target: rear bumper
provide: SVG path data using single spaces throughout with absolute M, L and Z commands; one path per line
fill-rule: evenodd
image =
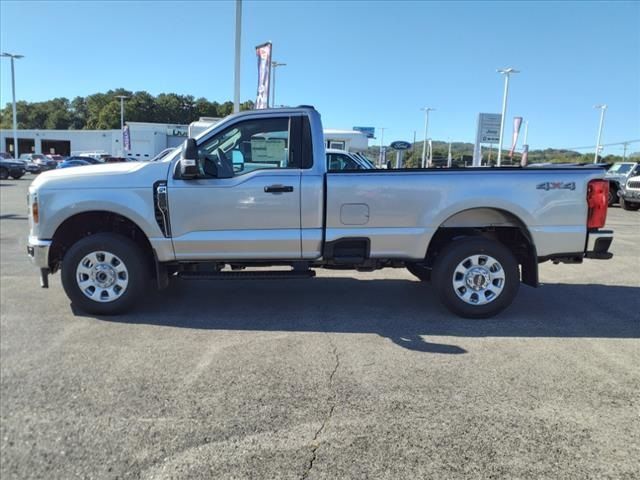
M 596 259 L 609 259 L 613 257 L 613 254 L 608 251 L 613 240 L 613 230 L 595 230 L 593 231 L 589 231 L 587 235 L 587 241 L 585 253 L 585 258 Z
M 41 240 L 30 236 L 27 245 L 27 253 L 34 265 L 41 269 L 49 269 L 49 250 L 52 243 L 50 240 Z

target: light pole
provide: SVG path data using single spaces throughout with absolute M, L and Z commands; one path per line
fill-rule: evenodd
M 276 107 L 275 101 L 276 73 L 276 68 L 279 67 L 288 65 L 285 63 L 281 63 L 276 61 L 272 61 L 271 63 L 273 79 L 272 86 L 272 100 L 271 104 L 272 108 Z
M 600 104 L 593 107 L 601 110 L 601 114 L 600 112 L 600 117 L 598 133 L 597 140 L 596 149 L 594 157 L 594 163 L 598 163 L 598 157 L 601 147 L 601 137 L 603 128 L 604 118 L 605 112 L 607 108 L 607 104 Z
M 240 110 L 240 62 L 241 40 L 241 29 L 242 7 L 242 0 L 236 0 L 235 47 L 234 81 L 234 105 L 233 112 L 237 114 Z
M 129 96 L 121 95 L 119 95 L 115 97 L 119 99 L 120 99 L 120 103 L 121 137 L 121 153 L 124 158 L 124 100 L 129 98 Z
M 13 126 L 13 137 L 14 157 L 17 159 L 19 155 L 18 149 L 17 130 L 17 115 L 16 108 L 15 85 L 15 79 L 14 60 L 24 58 L 24 55 L 14 54 L 3 52 L 0 56 L 5 57 L 9 57 L 11 60 L 12 93 L 12 104 Z
M 378 127 L 381 132 L 380 148 L 379 157 L 379 165 L 382 166 L 384 162 L 383 161 L 383 146 L 384 130 L 388 127 Z
M 423 149 L 421 163 L 421 167 L 425 169 L 426 155 L 426 148 L 428 133 L 429 116 L 429 112 L 435 110 L 435 108 L 425 107 L 420 109 L 425 112 L 425 123 L 424 132 Z
M 510 68 L 498 69 L 497 72 L 505 76 L 504 90 L 501 119 L 500 132 L 498 151 L 497 162 L 497 167 L 501 166 L 501 160 L 503 141 L 504 125 L 507 106 L 507 102 L 510 74 L 521 73 L 513 68 L 509 67 Z

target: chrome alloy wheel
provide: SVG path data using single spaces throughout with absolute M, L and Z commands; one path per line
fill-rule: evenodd
M 76 281 L 79 288 L 85 296 L 94 301 L 105 303 L 106 302 L 111 302 L 121 297 L 126 290 L 129 280 L 129 275 L 126 266 L 119 257 L 111 253 L 103 251 L 96 251 L 85 255 L 78 264 L 76 271 Z
M 453 287 L 458 297 L 466 303 L 472 305 L 485 305 L 495 300 L 501 293 L 505 286 L 505 273 L 500 263 L 494 258 L 488 255 L 480 254 L 478 255 L 471 255 L 460 262 L 455 269 L 452 280 Z

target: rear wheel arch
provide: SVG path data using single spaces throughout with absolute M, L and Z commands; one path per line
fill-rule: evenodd
M 537 253 L 533 239 L 525 223 L 516 215 L 506 210 L 490 207 L 479 207 L 460 211 L 450 216 L 442 222 L 432 237 L 426 251 L 424 264 L 431 268 L 440 252 L 453 241 L 466 237 L 484 237 L 499 242 L 508 248 L 522 267 L 522 282 L 531 286 L 538 286 L 538 268 Z

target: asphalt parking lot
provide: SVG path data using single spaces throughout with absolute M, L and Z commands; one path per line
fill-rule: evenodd
M 152 293 L 134 313 L 122 317 L 96 318 L 72 311 L 56 274 L 48 290 L 39 289 L 37 273 L 26 258 L 26 190 L 33 176 L 0 182 L 1 319 L 0 324 L 0 476 L 4 478 L 290 478 L 294 479 L 379 478 L 639 478 L 640 470 L 640 213 L 609 209 L 608 226 L 616 231 L 612 261 L 587 260 L 583 265 L 541 265 L 542 288 L 523 287 L 512 307 L 494 319 L 478 321 L 456 319 L 437 303 L 431 291 L 403 269 L 368 274 L 320 271 L 314 280 L 178 282 L 170 291 Z

